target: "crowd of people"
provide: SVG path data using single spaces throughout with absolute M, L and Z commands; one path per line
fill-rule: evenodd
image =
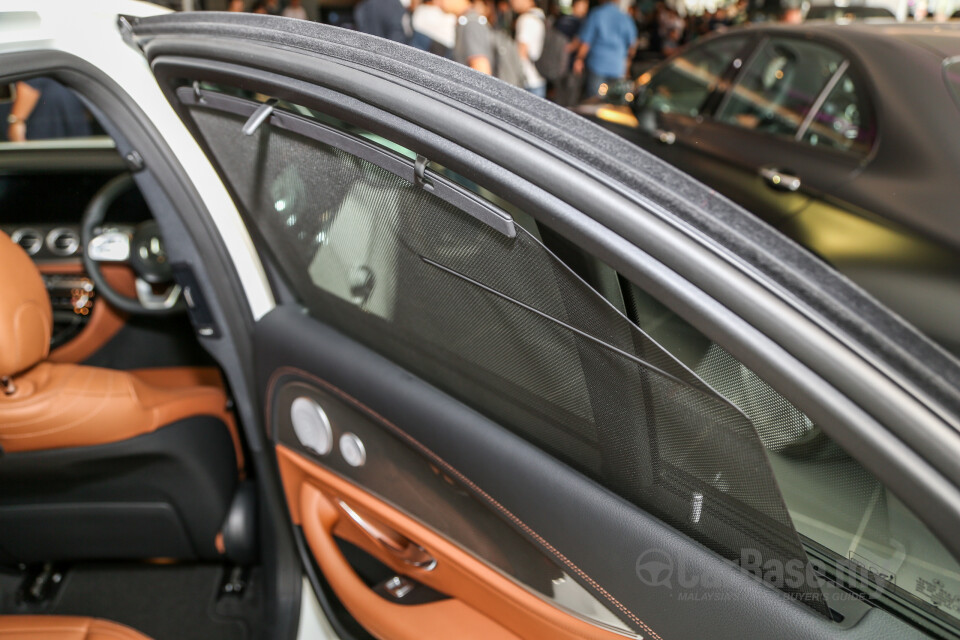
M 703 14 L 682 16 L 662 0 L 640 0 L 625 12 L 618 0 L 574 0 L 561 10 L 556 0 L 360 0 L 353 9 L 352 19 L 340 24 L 370 34 L 396 41 L 444 56 L 564 105 L 571 105 L 602 92 L 612 81 L 635 76 L 654 61 L 670 55 L 686 43 L 704 35 L 740 23 L 746 19 L 747 0 Z M 308 18 L 300 0 L 241 0 L 230 0 L 229 10 Z

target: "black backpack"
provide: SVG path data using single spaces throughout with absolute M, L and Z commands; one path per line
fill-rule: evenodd
M 535 63 L 537 70 L 547 81 L 555 83 L 565 75 L 569 69 L 570 54 L 567 48 L 570 41 L 565 34 L 556 29 L 552 19 L 545 19 L 545 34 L 542 52 L 539 58 Z
M 501 80 L 518 87 L 524 87 L 524 76 L 520 57 L 516 43 L 510 35 L 499 29 L 491 30 L 490 39 L 495 58 L 494 63 L 494 75 Z

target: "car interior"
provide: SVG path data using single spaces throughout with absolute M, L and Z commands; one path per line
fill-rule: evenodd
M 834 590 L 865 566 L 875 575 L 899 575 L 875 600 L 833 603 L 819 591 L 803 601 L 824 619 L 849 628 L 878 608 L 925 628 L 950 629 L 955 617 L 922 597 L 960 585 L 960 567 L 909 509 L 760 377 L 609 265 L 471 180 L 391 140 L 303 105 L 230 85 L 183 80 L 174 95 L 243 211 L 279 297 L 302 305 L 258 325 L 260 377 L 267 392 L 265 430 L 274 445 L 304 568 L 342 638 L 361 640 L 419 623 L 407 604 L 435 605 L 479 638 L 511 637 L 488 611 L 507 611 L 520 626 L 541 613 L 544 599 L 615 636 L 644 635 L 643 624 L 583 587 L 574 569 L 543 551 L 471 492 L 466 479 L 384 426 L 388 421 L 318 376 L 295 366 L 339 335 L 364 343 L 457 401 L 457 415 L 476 411 L 731 561 L 746 543 L 786 562 L 810 556 L 830 574 Z M 108 136 L 0 146 L 0 269 L 7 274 L 0 323 L 5 348 L 0 357 L 0 635 L 38 629 L 64 637 L 249 638 L 265 635 L 266 575 L 251 454 L 226 377 L 196 338 L 217 329 L 192 297 L 191 273 L 174 271 L 152 211 L 130 176 L 139 159 L 119 154 Z M 309 324 L 312 339 L 293 347 L 278 338 Z M 417 162 L 415 182 L 398 178 L 399 160 Z M 512 336 L 485 330 L 499 322 L 518 329 Z M 416 391 L 409 373 L 391 384 Z M 781 591 L 802 596 L 808 586 L 786 586 Z M 657 469 L 655 478 L 636 473 L 637 468 Z M 579 637 L 573 625 L 556 637 Z M 518 283 L 515 273 L 540 274 Z M 380 363 L 388 386 L 392 369 Z
M 129 173 L 130 167 L 102 131 L 96 138 L 26 143 L 21 150 L 0 149 L 0 265 L 7 276 L 0 322 L 5 347 L 0 354 L 0 379 L 4 380 L 0 419 L 0 612 L 0 630 L 60 625 L 58 633 L 105 637 L 116 631 L 76 616 L 118 620 L 153 637 L 238 638 L 255 636 L 260 608 L 254 489 L 229 391 L 214 360 L 200 347 L 183 302 L 184 291 L 174 280 L 157 225 Z M 67 618 L 42 617 L 35 625 L 22 614 L 59 614 Z

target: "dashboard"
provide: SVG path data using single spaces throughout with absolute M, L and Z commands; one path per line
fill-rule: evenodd
M 96 287 L 83 271 L 81 257 L 80 224 L 86 206 L 101 187 L 114 177 L 126 171 L 126 166 L 110 141 L 98 145 L 69 148 L 22 148 L 15 150 L 0 149 L 0 228 L 30 256 L 40 269 L 49 292 L 54 313 L 53 348 L 66 343 L 80 332 L 89 320 L 96 302 Z M 135 188 L 118 198 L 107 214 L 105 222 L 116 227 L 131 227 L 153 218 L 145 201 Z

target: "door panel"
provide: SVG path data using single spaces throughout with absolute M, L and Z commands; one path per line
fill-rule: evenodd
M 706 120 L 695 128 L 683 142 L 685 152 L 679 166 L 774 226 L 778 225 L 810 204 L 812 200 L 820 200 L 823 190 L 849 177 L 860 165 L 859 159 L 828 150 L 815 149 L 802 143 L 782 140 L 768 134 L 742 130 L 726 124 Z M 762 169 L 773 169 L 798 177 L 800 181 L 799 189 L 795 191 L 777 188 L 767 182 L 761 175 Z
M 308 543 L 325 575 L 348 610 L 374 634 L 390 638 L 488 638 L 492 640 L 517 638 L 612 639 L 623 636 L 587 623 L 547 602 L 421 523 L 340 477 L 281 446 L 278 455 L 294 519 L 303 529 Z M 337 548 L 334 536 L 354 543 L 396 571 L 449 596 L 447 600 L 412 606 L 386 602 L 359 579 Z M 346 514 L 348 510 L 363 510 L 363 519 L 375 521 L 377 527 L 388 527 L 422 549 L 437 562 L 433 569 L 415 569 L 367 534 Z
M 438 570 L 425 572 L 406 565 L 361 536 L 360 546 L 392 567 L 451 597 L 467 588 L 466 602 L 473 603 L 479 595 L 470 591 L 478 579 L 496 577 L 497 589 L 487 588 L 482 603 L 495 596 L 508 602 L 529 602 L 539 618 L 579 630 L 572 637 L 607 637 L 606 631 L 578 621 L 577 617 L 627 633 L 631 630 L 590 593 L 567 574 L 571 571 L 528 537 L 530 533 L 499 514 L 496 504 L 476 495 L 477 487 L 448 463 L 377 412 L 330 383 L 296 368 L 282 367 L 273 372 L 268 388 L 268 425 L 278 445 L 278 456 L 294 521 L 307 529 L 300 506 L 304 481 L 327 489 L 339 478 L 357 483 L 368 492 L 361 500 L 352 492 L 348 504 L 374 512 L 392 528 L 405 533 L 408 524 L 430 532 L 431 540 L 447 539 L 456 542 L 467 554 L 446 542 L 443 563 L 438 556 Z M 293 425 L 291 409 L 296 400 L 307 397 L 321 407 L 331 427 L 330 451 L 323 454 L 301 442 Z M 366 461 L 360 468 L 348 464 L 339 449 L 339 441 L 347 432 L 356 435 L 364 445 Z M 526 638 L 537 628 L 524 622 L 524 607 L 509 615 Z M 357 543 L 348 526 L 337 525 L 336 535 Z M 423 544 L 423 534 L 408 535 L 435 556 L 435 548 Z M 454 577 L 444 572 L 443 565 L 457 567 Z M 505 604 L 493 609 L 499 619 Z M 342 497 L 343 491 L 338 484 L 335 492 Z M 461 567 L 465 558 L 469 558 L 468 568 Z M 480 610 L 492 610 L 484 603 Z
M 542 597 L 552 598 L 554 581 L 564 578 L 562 569 L 516 530 L 477 500 L 462 482 L 442 469 L 421 444 L 376 413 L 328 382 L 296 369 L 283 368 L 274 373 L 274 382 L 268 391 L 270 424 L 278 443 L 315 465 L 323 465 L 338 474 L 355 481 L 382 499 L 401 507 L 406 513 L 467 548 L 503 573 L 539 592 Z M 321 453 L 301 442 L 292 424 L 291 409 L 299 398 L 308 398 L 321 407 L 332 427 L 329 453 Z M 347 463 L 339 450 L 339 441 L 347 432 L 356 435 L 363 444 L 367 463 L 358 468 Z M 603 606 L 596 602 L 595 611 L 602 613 Z
M 600 629 L 628 627 L 644 638 L 742 637 L 743 629 L 769 629 L 769 636 L 875 638 L 892 628 L 902 638 L 918 632 L 885 616 L 866 613 L 853 628 L 843 630 L 798 603 L 785 600 L 770 588 L 719 559 L 716 555 L 509 432 L 336 331 L 306 316 L 298 307 L 282 306 L 264 317 L 256 327 L 255 341 L 261 389 L 271 388 L 274 399 L 292 379 L 296 392 L 288 396 L 283 411 L 277 402 L 271 403 L 271 436 L 278 445 L 278 456 L 294 518 L 302 525 L 303 483 L 324 489 L 331 478 L 349 483 L 336 489 L 360 489 L 381 504 L 356 503 L 377 514 L 399 514 L 455 545 L 503 578 L 505 566 L 518 572 L 517 554 L 504 544 L 508 533 L 491 533 L 506 526 L 519 538 L 513 549 L 523 549 L 522 542 L 551 562 L 529 559 L 527 565 L 555 566 L 620 622 L 608 626 L 597 620 L 596 608 L 590 626 Z M 335 397 L 346 405 L 323 404 L 337 435 L 348 429 L 361 436 L 367 451 L 367 464 L 356 470 L 339 455 L 336 438 L 331 453 L 320 457 L 306 449 L 283 422 L 294 397 L 305 390 L 326 403 Z M 669 588 L 650 588 L 637 577 L 635 562 L 649 549 L 670 549 L 677 559 L 676 571 L 738 594 L 735 600 L 678 600 Z M 482 529 L 462 540 L 454 527 L 424 509 L 423 503 L 434 510 L 441 484 L 450 488 L 446 500 L 457 506 L 456 520 L 464 523 L 465 502 L 476 501 L 496 518 L 473 513 Z M 513 574 L 502 587 L 530 579 L 523 589 L 527 597 L 567 613 L 563 627 L 587 620 L 590 609 L 572 610 L 583 598 L 546 597 L 530 571 Z M 398 491 L 390 482 L 401 471 L 383 469 L 394 464 L 405 465 L 420 458 L 421 476 L 441 478 L 432 488 L 425 484 L 411 485 L 416 491 Z M 479 535 L 496 541 L 495 551 L 510 555 L 511 565 L 497 564 L 503 557 L 484 557 Z M 391 527 L 430 546 L 402 520 L 390 521 Z M 550 637 L 518 627 L 507 627 L 521 637 Z M 378 440 L 377 431 L 387 431 L 392 448 Z M 515 623 L 495 617 L 504 626 Z M 414 475 L 404 466 L 402 476 Z M 349 406 L 354 414 L 340 413 Z

